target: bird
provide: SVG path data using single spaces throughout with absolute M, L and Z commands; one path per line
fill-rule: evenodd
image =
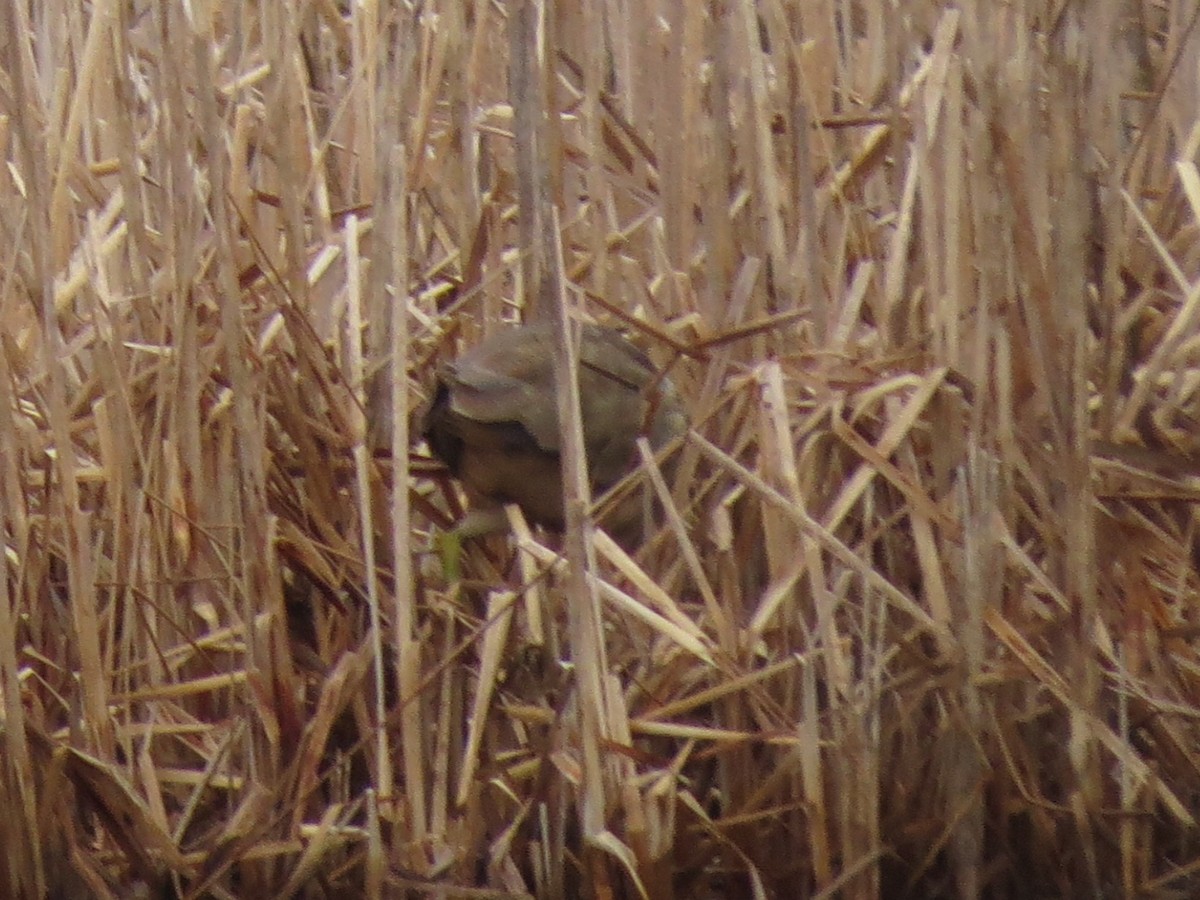
M 560 430 L 555 382 L 555 330 L 550 322 L 537 322 L 499 331 L 438 370 L 432 393 L 422 416 L 421 431 L 432 454 L 442 461 L 464 488 L 472 509 L 458 531 L 463 537 L 504 529 L 503 505 L 515 503 L 528 521 L 556 532 L 564 529 Z M 643 435 L 656 451 L 688 430 L 688 419 L 678 390 L 647 356 L 614 327 L 583 322 L 580 331 L 578 374 L 581 418 L 589 482 L 594 497 L 605 492 L 638 466 L 637 439 Z M 640 533 L 641 504 L 619 503 L 609 530 L 624 544 L 635 543 L 634 534 Z

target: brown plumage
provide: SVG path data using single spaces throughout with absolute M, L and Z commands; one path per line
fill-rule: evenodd
M 547 322 L 501 331 L 439 370 L 434 395 L 424 415 L 423 433 L 431 449 L 463 484 L 475 510 L 496 510 L 505 503 L 516 503 L 530 522 L 561 531 L 564 517 L 560 465 L 560 437 L 554 375 L 554 330 Z M 659 373 L 649 358 L 614 329 L 585 323 L 582 328 L 579 357 L 579 381 L 582 423 L 592 494 L 599 495 L 631 471 L 637 464 L 636 439 L 644 434 L 656 450 L 687 429 L 687 419 L 675 387 Z M 636 508 L 615 517 L 636 516 Z M 629 523 L 614 522 L 615 531 Z

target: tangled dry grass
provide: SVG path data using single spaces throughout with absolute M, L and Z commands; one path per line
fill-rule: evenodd
M 1011 3 L 859 0 L 339 3 L 8 2 L 0 26 L 0 500 L 6 568 L 0 583 L 0 891 L 11 897 L 1188 897 L 1200 892 L 1200 606 L 1197 601 L 1200 373 L 1200 115 L 1197 5 L 1179 0 Z M 560 543 L 515 521 L 513 536 L 469 543 L 455 564 L 432 549 L 459 511 L 457 494 L 412 439 L 410 421 L 438 361 L 518 318 L 567 312 L 626 325 L 683 390 L 694 426 L 662 473 L 650 461 L 641 476 L 664 510 L 662 530 L 631 558 L 583 521 Z

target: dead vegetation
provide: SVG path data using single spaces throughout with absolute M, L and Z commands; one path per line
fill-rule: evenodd
M 0 21 L 0 495 L 7 577 L 0 579 L 0 892 L 12 897 L 1188 897 L 1200 891 L 1200 676 L 1196 500 L 1200 495 L 1200 202 L 1197 8 L 1184 0 L 1008 3 L 854 0 L 663 3 L 125 3 L 11 0 Z M 456 566 L 430 551 L 458 512 L 456 495 L 411 440 L 409 419 L 439 362 L 506 322 L 565 308 L 629 327 L 686 396 L 694 428 L 673 454 L 673 484 L 646 470 L 666 512 L 662 531 L 633 558 L 578 525 L 560 542 L 515 523 L 515 538 L 471 543 Z

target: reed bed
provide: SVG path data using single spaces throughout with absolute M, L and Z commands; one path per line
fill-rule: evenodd
M 6 568 L 0 583 L 0 893 L 15 897 L 847 898 L 1188 897 L 1200 894 L 1200 583 L 1200 440 L 1200 113 L 1197 5 L 1181 0 L 962 2 L 851 0 L 341 3 L 8 2 L 0 26 L 0 497 Z M 440 362 L 517 319 L 565 314 L 622 324 L 670 374 L 688 402 L 692 431 L 634 479 L 656 497 L 662 528 L 631 556 L 583 520 L 560 539 L 513 521 L 512 534 L 466 542 L 457 560 L 438 539 L 462 510 L 456 488 L 423 449 L 414 419 Z

